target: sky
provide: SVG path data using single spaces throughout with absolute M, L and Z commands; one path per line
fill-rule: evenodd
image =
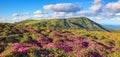
M 101 24 L 112 25 L 120 25 L 120 0 L 0 0 L 0 22 L 7 22 L 12 23 L 21 21 L 26 20 L 32 19 L 37 20 L 43 19 L 60 18 L 64 18 L 79 17 L 83 17 L 81 16 L 87 17 L 96 22 Z

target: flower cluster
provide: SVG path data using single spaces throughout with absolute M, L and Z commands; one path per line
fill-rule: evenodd
M 39 45 L 35 44 L 28 44 L 25 46 L 32 47 L 39 47 Z
M 52 42 L 52 39 L 42 36 L 44 35 L 38 34 L 38 39 L 36 39 L 37 43 L 40 43 L 42 47 L 43 47 L 48 44 Z
M 13 48 L 19 48 L 25 46 L 23 45 L 18 43 L 14 43 L 12 44 L 11 44 Z
M 36 33 L 38 31 L 30 27 L 26 27 L 20 26 L 16 26 L 15 28 L 20 30 L 23 29 L 21 30 L 26 30 L 31 32 L 35 32 Z
M 43 47 L 46 48 L 55 48 L 56 46 L 56 44 L 54 43 L 48 43 L 48 44 Z
M 14 51 L 22 53 L 27 53 L 28 51 L 27 47 L 24 45 L 18 43 L 14 43 L 12 44 L 13 50 Z
M 64 50 L 65 52 L 69 52 L 72 51 L 72 47 L 70 47 L 66 45 L 58 44 L 57 47 Z
M 18 50 L 18 52 L 23 53 L 27 53 L 28 51 L 27 47 L 20 47 Z
M 27 30 L 31 32 L 36 32 L 38 31 L 32 28 L 28 27 L 24 29 Z
M 56 48 L 62 50 L 64 50 L 66 54 L 67 53 L 71 53 L 73 51 L 74 51 L 73 53 L 78 54 L 74 57 L 81 57 L 80 55 L 85 53 L 82 53 L 82 50 L 86 49 L 87 50 L 94 50 L 102 52 L 102 51 L 106 50 L 104 45 L 101 44 L 90 39 L 84 38 L 71 34 L 67 33 L 63 33 L 55 32 L 54 34 L 54 38 L 50 37 L 47 37 L 39 33 L 35 33 L 37 34 L 37 37 L 34 42 L 28 44 L 24 44 L 23 46 L 23 44 L 15 43 L 12 44 L 13 50 L 20 53 L 28 53 L 30 49 L 30 52 L 32 52 L 29 47 L 33 47 L 42 49 L 49 50 L 51 48 Z M 95 57 L 100 57 L 102 56 L 98 53 L 94 52 L 93 52 L 86 53 L 90 56 Z M 32 31 L 36 31 L 34 29 L 30 28 L 19 27 L 24 29 L 27 30 Z M 49 51 L 41 51 L 46 53 Z M 57 54 L 57 51 L 56 52 Z

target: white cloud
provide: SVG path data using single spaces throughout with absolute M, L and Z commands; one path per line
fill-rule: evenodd
M 66 16 L 66 18 L 76 17 L 80 17 L 81 16 L 75 13 L 67 13 Z
M 21 13 L 15 13 L 11 15 L 14 17 L 20 17 L 30 15 L 30 13 L 29 12 L 25 12 L 23 13 L 19 14 Z
M 94 2 L 92 6 L 90 7 L 90 11 L 93 13 L 100 12 L 102 8 L 102 0 L 94 0 Z
M 56 12 L 76 12 L 81 10 L 81 7 L 71 3 L 59 3 L 61 4 L 57 4 L 45 5 L 43 8 L 46 10 L 48 10 Z
M 105 16 L 107 17 L 101 16 L 90 16 L 92 17 L 87 17 L 94 21 L 101 24 L 106 25 L 120 25 L 120 17 L 119 16 L 117 17 L 118 16 L 114 17 L 111 17 L 107 16 L 109 17 Z
M 46 12 L 44 12 L 40 10 L 36 10 L 34 13 L 33 19 L 34 18 L 45 18 L 49 17 L 49 14 Z
M 24 12 L 23 15 L 29 15 L 31 13 L 27 12 Z
M 13 22 L 17 22 L 29 19 L 31 17 L 27 16 L 23 16 L 21 17 L 15 17 L 11 18 L 12 23 Z
M 90 11 L 80 11 L 76 13 L 77 15 L 82 16 L 90 16 L 95 15 Z
M 0 22 L 5 23 L 13 23 L 15 21 L 12 21 L 12 18 L 8 18 L 10 19 L 6 18 L 0 17 Z
M 95 16 L 102 13 L 103 15 L 102 10 L 102 0 L 94 0 L 93 5 L 91 7 L 90 6 L 88 10 L 86 10 L 78 11 L 77 14 L 81 16 Z
M 13 18 L 14 17 L 20 16 L 20 14 L 16 13 L 12 14 Z
M 119 16 L 120 16 L 120 13 L 117 13 L 114 15 Z
M 10 20 L 8 21 L 12 21 L 8 23 L 15 22 L 17 22 L 29 19 L 30 17 L 30 13 L 29 12 L 25 12 L 23 13 L 16 13 L 12 14 L 12 17 L 8 19 Z
M 33 13 L 36 15 L 43 14 L 47 14 L 47 13 L 40 10 L 37 10 Z
M 53 18 L 64 17 L 65 17 L 66 13 L 64 12 L 54 12 L 52 15 Z
M 107 3 L 109 4 L 106 5 L 106 9 L 110 12 L 115 13 L 120 13 L 120 0 L 116 2 Z
M 0 22 L 5 22 L 5 18 L 0 17 Z
M 94 4 L 101 4 L 102 0 L 94 0 Z
M 35 15 L 32 17 L 37 18 L 46 18 L 50 16 L 47 14 L 41 14 L 39 15 Z

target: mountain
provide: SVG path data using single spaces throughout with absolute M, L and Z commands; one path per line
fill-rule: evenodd
M 120 57 L 120 38 L 120 33 L 108 32 L 102 32 L 109 30 L 100 25 L 94 22 L 89 19 L 84 17 L 79 17 L 81 18 L 73 18 L 63 19 L 37 20 L 28 20 L 20 22 L 14 24 L 4 23 L 0 23 L 0 57 Z M 94 30 L 98 30 L 98 27 L 100 31 L 90 31 L 91 29 Z M 88 29 L 86 30 L 79 30 L 81 29 Z M 42 28 L 43 27 L 45 28 Z M 95 28 L 92 28 L 93 27 Z M 72 30 L 69 30 L 70 29 Z
M 84 29 L 88 30 L 101 31 L 108 31 L 106 32 L 112 31 L 110 29 L 103 26 L 93 21 L 88 18 L 84 17 L 79 17 L 77 18 L 73 18 L 59 19 L 54 19 L 40 20 L 28 20 L 16 23 L 16 25 L 28 26 L 32 27 L 45 28 L 51 28 L 64 29 L 74 29 L 72 30 L 77 29 Z
M 120 33 L 120 25 L 103 25 L 109 28 L 111 28 L 115 31 L 113 32 L 117 32 Z
M 120 27 L 120 25 L 104 25 L 104 26 L 114 29 L 119 29 Z

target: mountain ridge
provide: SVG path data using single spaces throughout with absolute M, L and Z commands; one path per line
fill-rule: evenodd
M 26 26 L 35 27 L 42 28 L 40 27 L 45 28 L 53 28 L 62 29 L 60 28 L 65 29 L 83 29 L 97 31 L 105 31 L 109 32 L 112 30 L 108 28 L 97 23 L 93 21 L 88 18 L 84 17 L 77 17 L 75 18 L 70 18 L 58 19 L 54 19 L 40 20 L 27 20 L 16 23 L 14 24 L 19 25 Z

